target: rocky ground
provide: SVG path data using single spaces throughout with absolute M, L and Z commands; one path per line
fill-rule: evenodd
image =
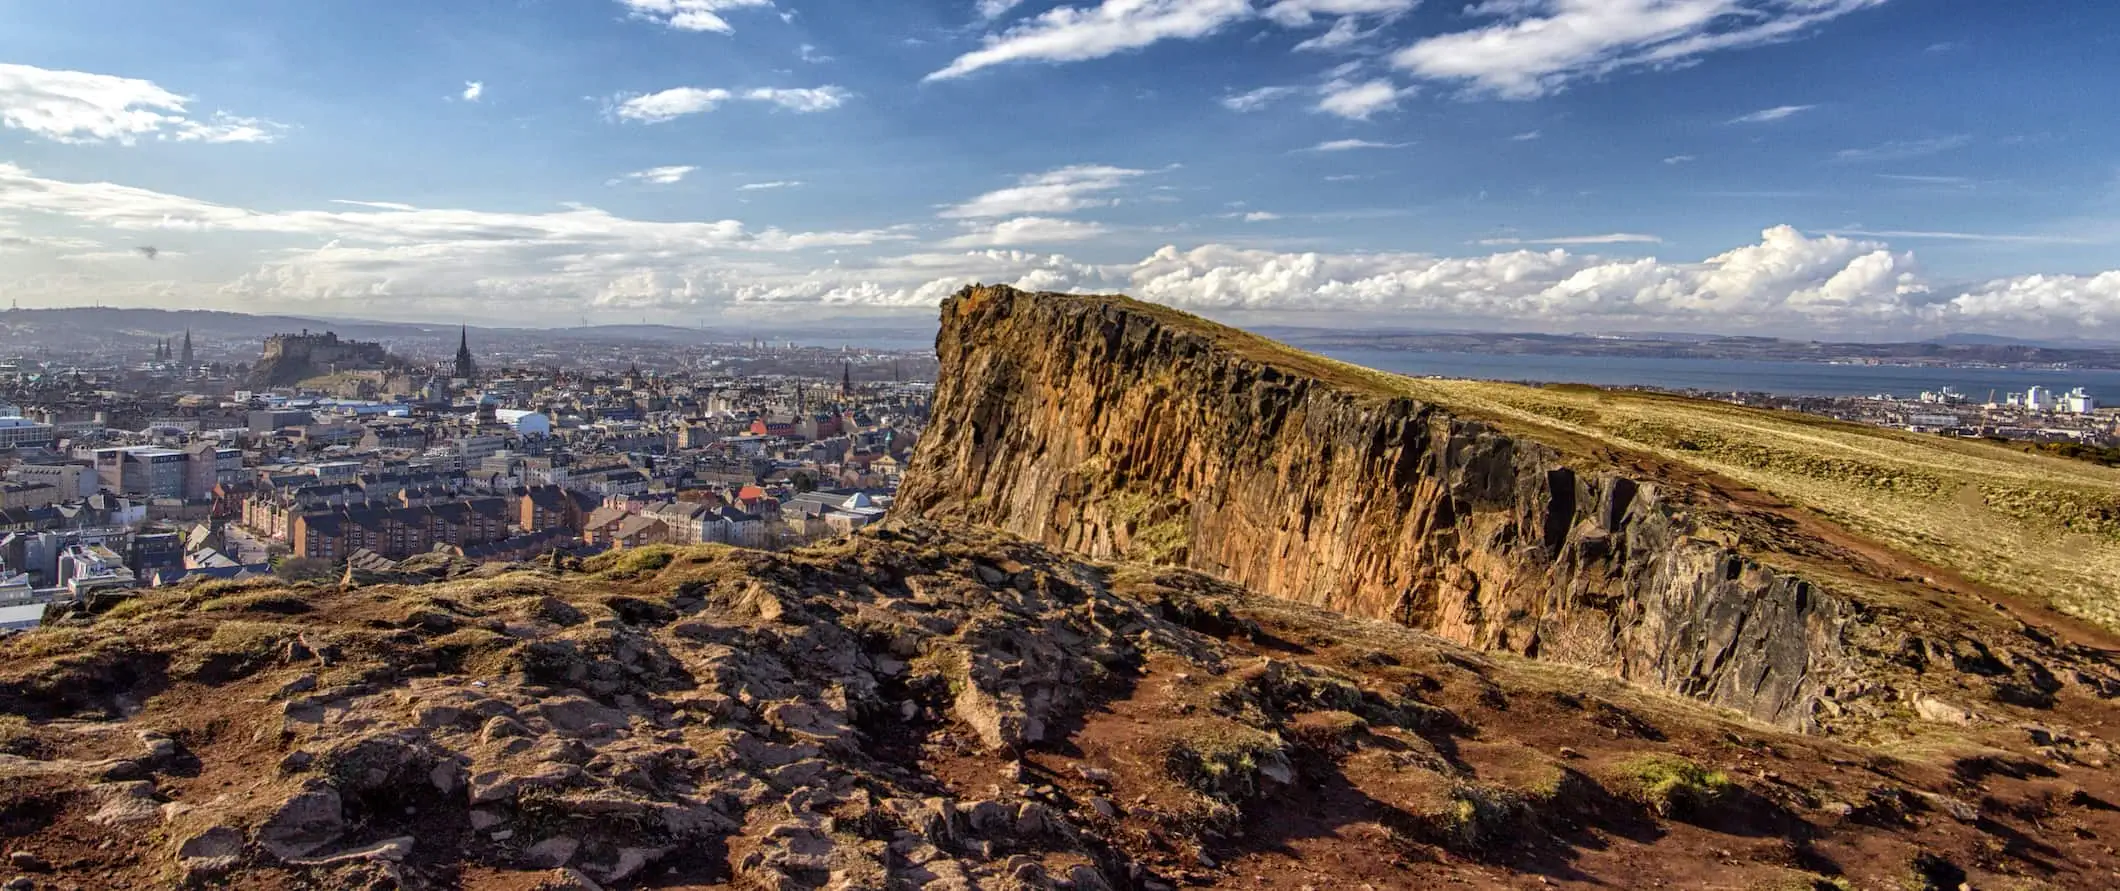
M 2087 888 L 2120 885 L 2120 811 L 2101 687 L 2064 684 L 2038 703 L 1992 702 L 1876 729 L 1863 742 L 1776 730 L 1674 695 L 1649 693 L 1587 671 L 1463 649 L 1421 632 L 1264 599 L 1192 572 L 1083 562 L 995 533 L 914 523 L 783 555 L 718 548 L 626 551 L 580 565 L 469 568 L 445 563 L 402 577 L 313 585 L 214 585 L 164 590 L 0 642 L 0 816 L 7 889 L 610 888 L 1384 888 L 1585 886 L 1703 888 Z

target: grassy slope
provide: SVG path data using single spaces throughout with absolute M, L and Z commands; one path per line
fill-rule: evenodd
M 1158 305 L 1117 297 L 1041 297 L 1112 302 L 1170 325 L 1203 334 L 1238 355 L 1362 394 L 1432 402 L 1599 464 L 1601 447 L 1651 457 L 1723 476 L 1797 505 L 1858 534 L 1994 587 L 2120 630 L 2120 469 L 2021 452 L 1994 445 L 1860 426 L 1811 416 L 1666 395 L 1579 387 L 1536 387 L 1480 381 L 1407 378 L 1342 363 Z

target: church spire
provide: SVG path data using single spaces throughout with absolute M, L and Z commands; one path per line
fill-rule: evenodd
M 460 341 L 454 362 L 454 377 L 469 380 L 475 379 L 477 375 L 477 368 L 468 345 L 468 325 L 460 328 Z
M 851 397 L 853 390 L 853 385 L 851 379 L 851 364 L 849 360 L 848 362 L 843 363 L 843 370 L 841 392 L 842 397 Z
M 184 334 L 181 347 L 180 362 L 182 366 L 188 368 L 195 364 L 195 355 L 190 328 L 186 327 Z

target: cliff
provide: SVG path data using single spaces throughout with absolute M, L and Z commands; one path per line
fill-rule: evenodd
M 1867 718 L 1904 711 L 1939 685 L 1958 697 L 2007 698 L 1985 682 L 1921 677 L 1932 653 L 2010 651 L 2016 660 L 1994 660 L 2009 690 L 2041 688 L 2061 666 L 2080 666 L 2095 690 L 2113 682 L 2106 635 L 2090 648 L 2057 640 L 2052 626 L 2026 637 L 2018 620 L 1965 607 L 1989 596 L 1939 569 L 1888 551 L 1811 513 L 1707 471 L 1612 447 L 1565 423 L 1534 424 L 1487 406 L 1477 416 L 1414 397 L 1414 382 L 1334 362 L 1160 307 L 1118 297 L 1036 294 L 993 286 L 967 289 L 945 303 L 938 347 L 943 369 L 931 426 L 909 468 L 901 509 L 985 524 L 1096 557 L 1141 559 L 1184 565 L 1280 598 L 1434 631 L 1462 644 L 1590 667 L 1797 729 L 1829 728 L 1852 710 Z M 1930 607 L 1939 590 L 1955 603 Z

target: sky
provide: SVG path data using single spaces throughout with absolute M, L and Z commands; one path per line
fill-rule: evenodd
M 1880 340 L 1954 332 L 2112 337 L 2120 325 L 2120 3 L 2082 0 L 2013 4 L 1928 0 L 988 0 L 72 0 L 0 3 L 0 297 L 26 307 L 101 304 L 546 326 L 648 322 L 700 325 L 931 319 L 940 300 L 969 282 L 1129 294 L 1245 324 L 1609 332 L 1693 331 Z

